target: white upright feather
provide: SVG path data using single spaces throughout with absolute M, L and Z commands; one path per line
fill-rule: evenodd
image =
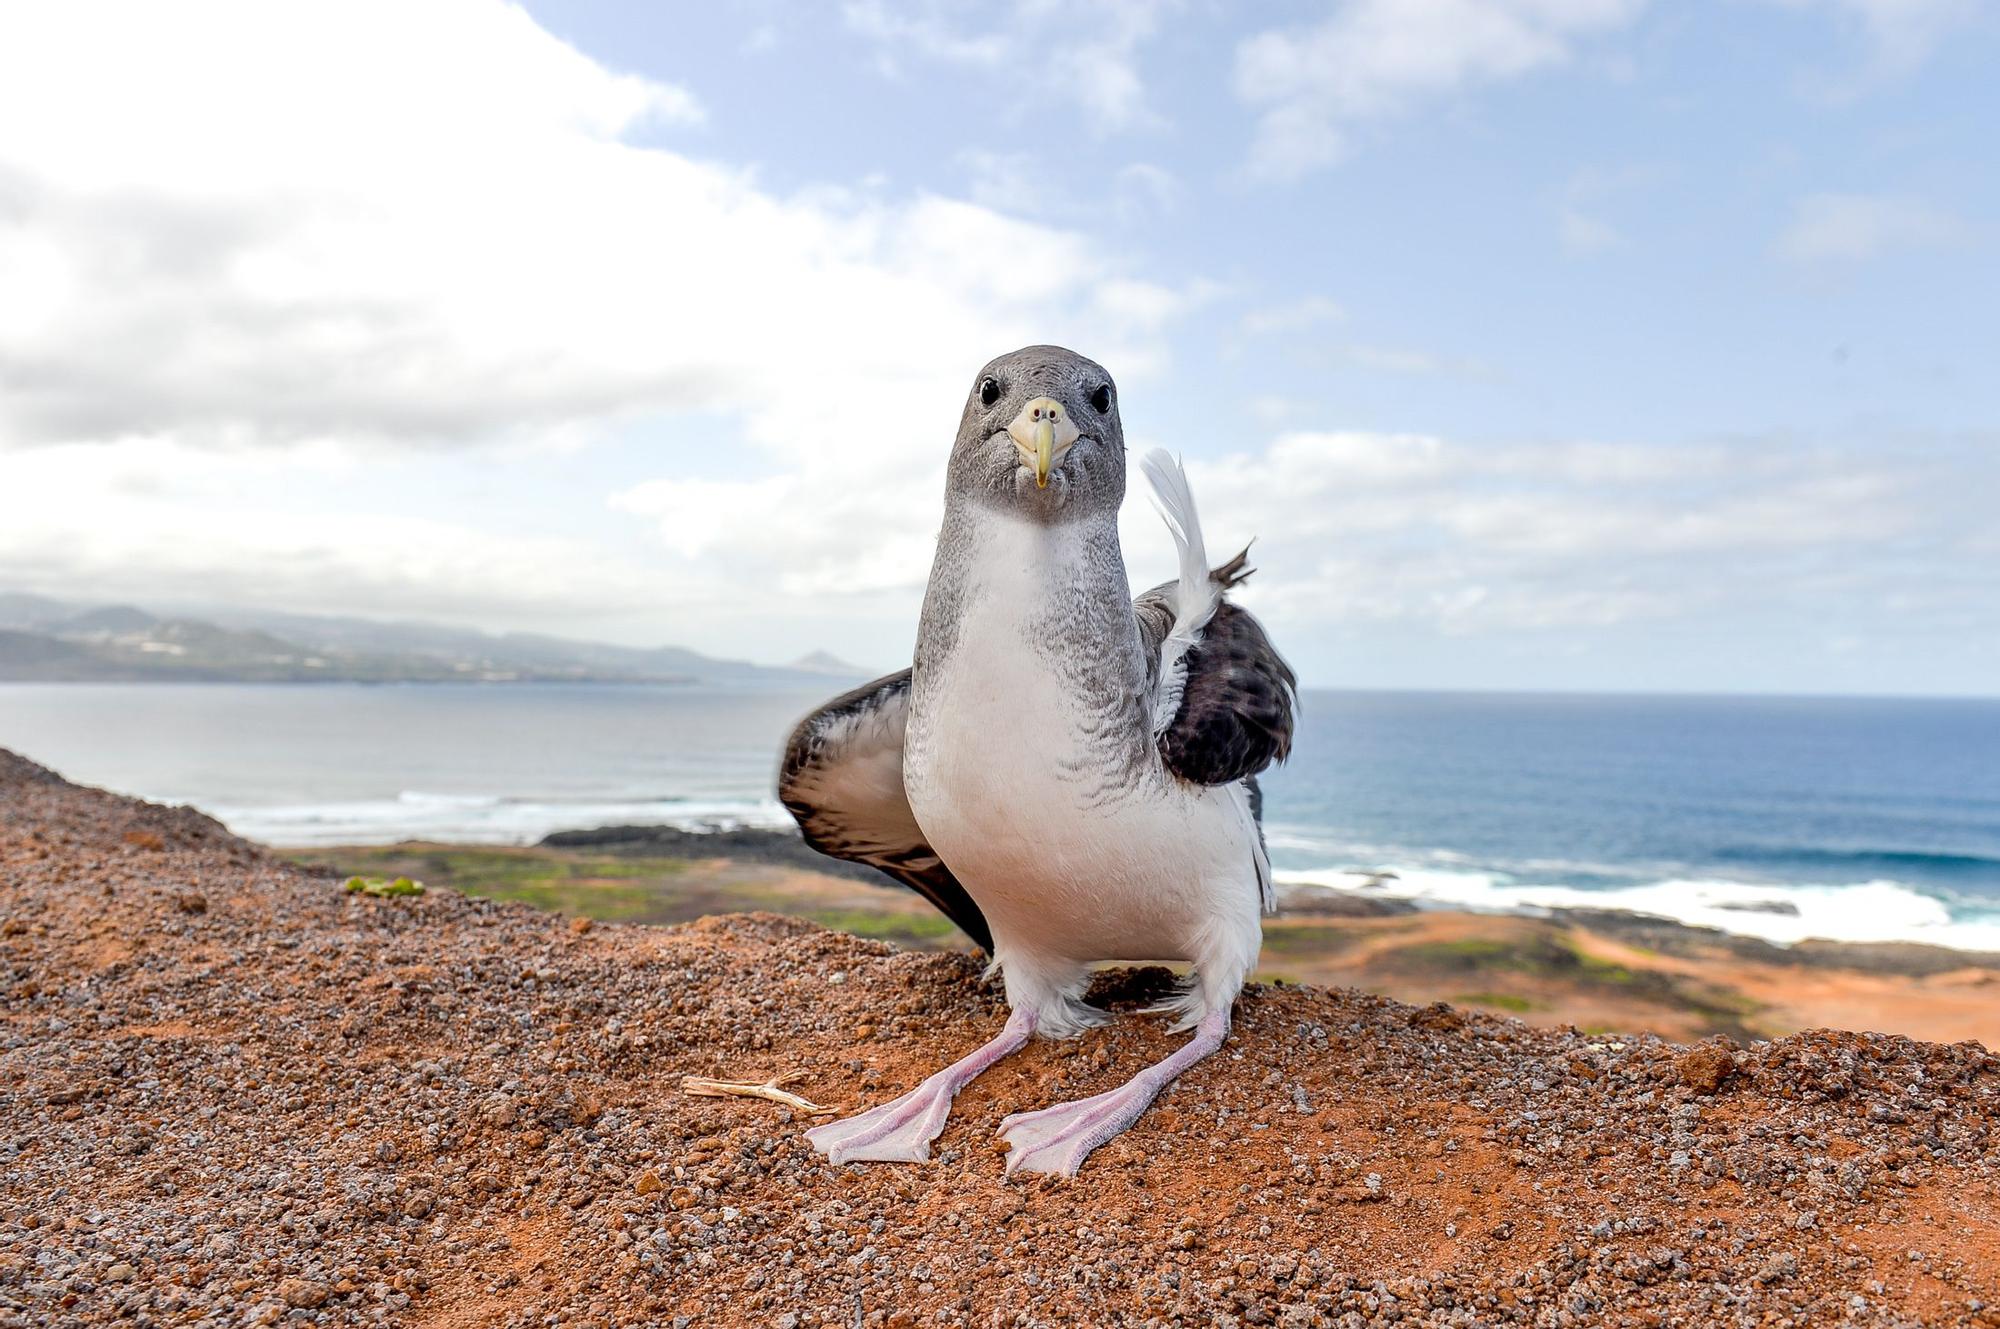
M 1178 711 L 1185 691 L 1188 650 L 1199 641 L 1222 600 L 1223 588 L 1211 577 L 1198 515 L 1185 472 L 1179 459 L 1160 449 L 1152 449 L 1141 458 L 1141 467 L 1151 487 L 1151 499 L 1174 539 L 1179 554 L 1179 576 L 1176 591 L 1176 618 L 1162 645 L 1151 717 L 1152 733 L 1156 739 L 1169 727 Z

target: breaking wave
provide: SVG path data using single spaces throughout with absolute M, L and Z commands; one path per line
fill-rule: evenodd
M 399 793 L 396 798 L 295 804 L 222 806 L 211 810 L 232 832 L 270 844 L 296 846 L 388 844 L 404 840 L 510 845 L 531 844 L 553 831 L 614 825 L 660 825 L 692 830 L 792 826 L 790 817 L 776 800 L 669 798 L 552 799 L 466 795 L 411 790 Z
M 1330 867 L 1281 870 L 1274 875 L 1282 882 L 1411 899 L 1429 906 L 1489 912 L 1539 911 L 1559 908 L 1628 910 L 1787 945 L 1810 938 L 1838 941 L 1910 941 L 1968 950 L 2000 951 L 2000 911 L 1989 901 L 1950 900 L 1890 878 L 1824 883 L 1775 883 L 1674 875 L 1591 887 L 1537 881 L 1513 873 L 1430 864 L 1402 865 L 1386 862 L 1377 867 Z

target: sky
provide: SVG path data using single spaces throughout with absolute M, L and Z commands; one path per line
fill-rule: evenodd
M 908 661 L 960 405 L 987 358 L 1036 341 L 1073 346 L 1117 378 L 1129 445 L 1184 455 L 1214 552 L 1254 539 L 1259 574 L 1242 595 L 1309 684 L 1363 687 L 2000 694 L 2000 80 L 2000 5 L 1979 0 L 1458 0 L 697 3 L 191 3 L 0 5 L 0 588 L 153 606 L 217 604 L 426 619 L 783 661 L 817 648 L 887 671 Z M 1134 482 L 1122 525 L 1135 584 L 1169 578 L 1173 552 Z

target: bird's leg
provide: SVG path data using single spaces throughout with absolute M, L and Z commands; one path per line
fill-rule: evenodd
M 942 1130 L 955 1095 L 978 1074 L 1025 1044 L 1035 1031 L 1036 1017 L 1030 1008 L 1015 1009 L 1000 1034 L 958 1062 L 932 1075 L 916 1088 L 888 1103 L 846 1119 L 817 1126 L 806 1132 L 807 1140 L 834 1163 L 857 1161 L 928 1161 L 931 1142 Z
M 1230 1024 L 1226 1007 L 1204 1015 L 1192 1039 L 1165 1059 L 1145 1069 L 1118 1088 L 1094 1096 L 1004 1118 L 999 1132 L 1009 1145 L 1006 1172 L 1027 1171 L 1073 1176 L 1092 1150 L 1129 1128 L 1160 1092 L 1190 1066 L 1221 1048 Z

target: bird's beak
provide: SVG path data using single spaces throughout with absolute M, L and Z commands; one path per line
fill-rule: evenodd
M 1006 430 L 1026 463 L 1033 467 L 1038 488 L 1046 488 L 1051 468 L 1079 437 L 1079 431 L 1062 405 L 1049 397 L 1039 397 L 1028 402 Z

